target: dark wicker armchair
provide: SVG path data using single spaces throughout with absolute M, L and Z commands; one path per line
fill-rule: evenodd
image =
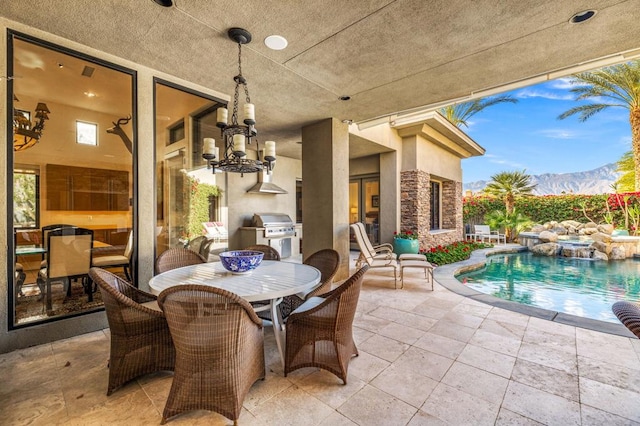
M 160 254 L 155 261 L 155 270 L 156 274 L 162 273 L 174 269 L 181 267 L 197 264 L 205 263 L 206 261 L 203 256 L 189 249 L 180 247 L 181 248 L 171 248 Z
M 291 312 L 304 303 L 304 301 L 312 297 L 322 295 L 331 290 L 332 283 L 340 265 L 340 255 L 336 250 L 330 249 L 322 249 L 309 256 L 303 263 L 314 267 L 321 272 L 321 279 L 320 284 L 305 296 L 304 299 L 296 295 L 283 297 L 283 301 L 279 304 L 283 319 L 287 319 Z
M 258 244 L 259 245 L 254 245 L 246 247 L 243 250 L 259 251 L 264 253 L 263 260 L 269 260 L 280 261 L 281 259 L 280 255 L 276 249 L 270 246 Z
M 240 414 L 244 398 L 255 381 L 265 377 L 264 347 L 262 322 L 255 314 L 250 304 L 237 295 L 222 289 L 200 285 L 179 285 L 165 290 L 158 296 L 158 303 L 165 314 L 176 346 L 177 355 L 175 372 L 171 389 L 163 413 L 162 425 L 171 417 L 188 411 L 202 409 L 215 411 L 236 422 Z
M 286 349 L 284 375 L 304 367 L 315 367 L 324 369 L 334 374 L 347 383 L 348 364 L 351 357 L 359 355 L 352 336 L 352 325 L 355 314 L 363 277 L 369 266 L 365 265 L 338 287 L 322 297 L 311 297 L 288 317 L 286 329 Z
M 613 304 L 612 310 L 619 320 L 636 336 L 640 339 L 640 305 L 626 301 L 620 301 Z
M 156 305 L 155 309 L 143 305 L 150 302 L 155 303 L 156 296 L 144 292 L 134 287 L 121 278 L 103 269 L 94 267 L 89 270 L 89 275 L 99 288 L 103 299 L 110 328 L 111 343 L 109 367 L 109 381 L 107 395 L 134 378 L 146 374 L 166 370 L 173 370 L 175 362 L 175 351 L 167 323 L 163 314 Z

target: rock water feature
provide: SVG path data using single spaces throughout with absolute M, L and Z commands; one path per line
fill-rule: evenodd
M 557 222 L 553 221 L 540 225 L 536 225 L 528 232 L 519 233 L 518 241 L 529 248 L 535 254 L 547 256 L 557 256 L 583 258 L 597 260 L 620 260 L 633 257 L 640 252 L 640 236 L 617 235 L 612 225 L 606 224 L 597 224 L 590 222 L 585 224 L 575 221 L 569 221 Z

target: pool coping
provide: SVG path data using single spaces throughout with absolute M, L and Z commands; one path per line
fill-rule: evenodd
M 526 315 L 576 327 L 627 337 L 635 337 L 624 325 L 606 322 L 527 305 L 498 298 L 467 287 L 454 277 L 455 275 L 484 267 L 486 263 L 487 256 L 498 254 L 524 252 L 528 251 L 527 247 L 516 244 L 508 244 L 486 249 L 477 250 L 472 253 L 469 259 L 459 262 L 436 267 L 434 271 L 434 280 L 447 289 L 455 293 L 486 304 Z

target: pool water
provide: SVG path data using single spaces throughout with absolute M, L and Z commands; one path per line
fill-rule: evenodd
M 504 299 L 555 311 L 608 322 L 619 322 L 611 310 L 612 304 L 619 300 L 640 301 L 640 260 L 611 261 L 607 262 L 582 259 L 558 257 L 535 256 L 530 253 L 521 253 L 490 256 L 486 259 L 486 267 L 456 276 L 461 283 L 480 292 Z

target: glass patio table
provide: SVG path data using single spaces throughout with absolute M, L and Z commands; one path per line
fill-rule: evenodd
M 193 265 L 175 269 L 159 274 L 152 278 L 149 283 L 152 292 L 157 295 L 163 290 L 175 285 L 192 284 L 207 285 L 227 290 L 240 296 L 249 302 L 268 300 L 276 342 L 282 363 L 284 364 L 284 344 L 285 332 L 284 325 L 278 305 L 285 296 L 297 294 L 303 297 L 319 283 L 321 276 L 320 271 L 311 266 L 302 264 L 278 261 L 271 261 L 265 260 L 254 270 L 247 273 L 235 274 L 227 271 L 220 262 L 215 262 Z

